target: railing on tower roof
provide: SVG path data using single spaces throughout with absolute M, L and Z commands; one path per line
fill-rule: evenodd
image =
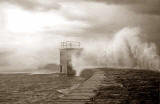
M 65 42 L 61 42 L 61 46 L 62 50 L 64 48 L 80 48 L 80 42 L 72 41 L 63 41 Z

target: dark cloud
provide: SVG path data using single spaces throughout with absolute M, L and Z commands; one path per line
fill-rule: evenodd
M 29 10 L 43 10 L 41 11 L 45 10 L 43 11 L 54 9 L 58 9 L 62 6 L 56 2 L 52 1 L 54 2 L 50 2 L 46 1 L 46 2 L 42 0 L 1 0 L 2 3 L 10 3 L 8 4 L 16 5 L 24 9 Z
M 74 20 L 87 21 L 90 25 L 91 23 L 90 27 L 86 28 L 84 28 L 84 30 L 85 31 L 81 32 L 81 37 L 82 37 L 86 38 L 87 36 L 90 38 L 95 38 L 100 37 L 109 36 L 114 33 L 125 27 L 140 27 L 142 31 L 142 33 L 146 34 L 146 39 L 148 40 L 157 43 L 159 47 L 160 45 L 160 41 L 159 43 L 160 37 L 160 28 L 159 30 L 160 24 L 160 5 L 160 0 L 149 0 L 143 1 L 145 0 L 131 0 L 133 1 L 125 0 L 96 0 L 98 1 L 94 3 L 99 3 L 113 4 L 117 7 L 116 11 L 112 11 L 115 10 L 111 7 L 110 6 L 110 10 L 105 9 L 105 8 L 101 10 L 101 9 L 97 11 L 94 10 L 94 12 L 91 8 L 87 9 L 88 15 L 89 16 L 79 16 L 79 17 L 73 14 L 68 14 L 70 13 L 65 12 L 65 16 L 71 20 Z M 110 12 L 111 10 L 113 15 L 114 14 L 113 18 L 108 18 L 109 15 L 106 13 Z M 105 6 L 109 6 L 111 5 L 107 5 Z M 131 12 L 131 10 L 133 11 L 135 12 Z M 123 9 L 119 8 L 122 7 Z M 102 5 L 97 5 L 100 6 Z M 127 9 L 127 13 L 126 11 Z
M 90 1 L 102 2 L 106 2 L 108 4 L 141 4 L 155 2 L 159 2 L 159 0 L 87 0 Z
M 133 6 L 133 5 L 128 6 L 129 9 L 137 13 L 145 14 L 154 15 L 160 15 L 160 1 L 159 3 L 151 4 L 152 5 L 148 4 L 138 4 Z
M 87 1 L 103 2 L 110 5 L 110 4 L 121 5 L 125 6 L 129 9 L 135 11 L 133 12 L 148 14 L 156 15 L 160 15 L 160 0 L 89 0 Z

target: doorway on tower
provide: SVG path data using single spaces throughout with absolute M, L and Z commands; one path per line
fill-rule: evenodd
M 62 65 L 60 65 L 60 73 L 62 73 Z

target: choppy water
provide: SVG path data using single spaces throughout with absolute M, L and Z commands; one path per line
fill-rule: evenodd
M 84 81 L 84 79 L 79 77 L 69 77 L 61 75 L 55 74 L 36 74 L 32 75 L 26 74 L 1 74 L 0 77 L 0 104 L 28 104 L 35 103 L 39 104 L 44 102 L 43 101 L 49 100 L 51 101 L 62 95 L 64 93 L 61 93 L 58 91 L 62 89 L 73 88 L 71 87 L 79 84 Z

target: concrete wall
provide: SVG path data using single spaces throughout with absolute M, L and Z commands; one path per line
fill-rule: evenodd
M 78 87 L 70 92 L 69 94 L 65 95 L 59 99 L 53 102 L 57 102 L 54 104 L 159 104 L 159 98 L 160 88 L 159 90 L 160 84 L 160 73 L 158 72 L 151 71 L 147 70 L 124 69 L 118 69 L 103 68 L 99 69 L 90 69 L 94 72 L 92 76 Z
M 81 48 L 62 48 L 64 49 L 60 49 L 60 72 L 66 74 L 70 75 L 71 74 L 75 74 L 75 73 L 72 67 L 72 56 L 75 55 L 80 55 L 80 54 L 82 50 Z

